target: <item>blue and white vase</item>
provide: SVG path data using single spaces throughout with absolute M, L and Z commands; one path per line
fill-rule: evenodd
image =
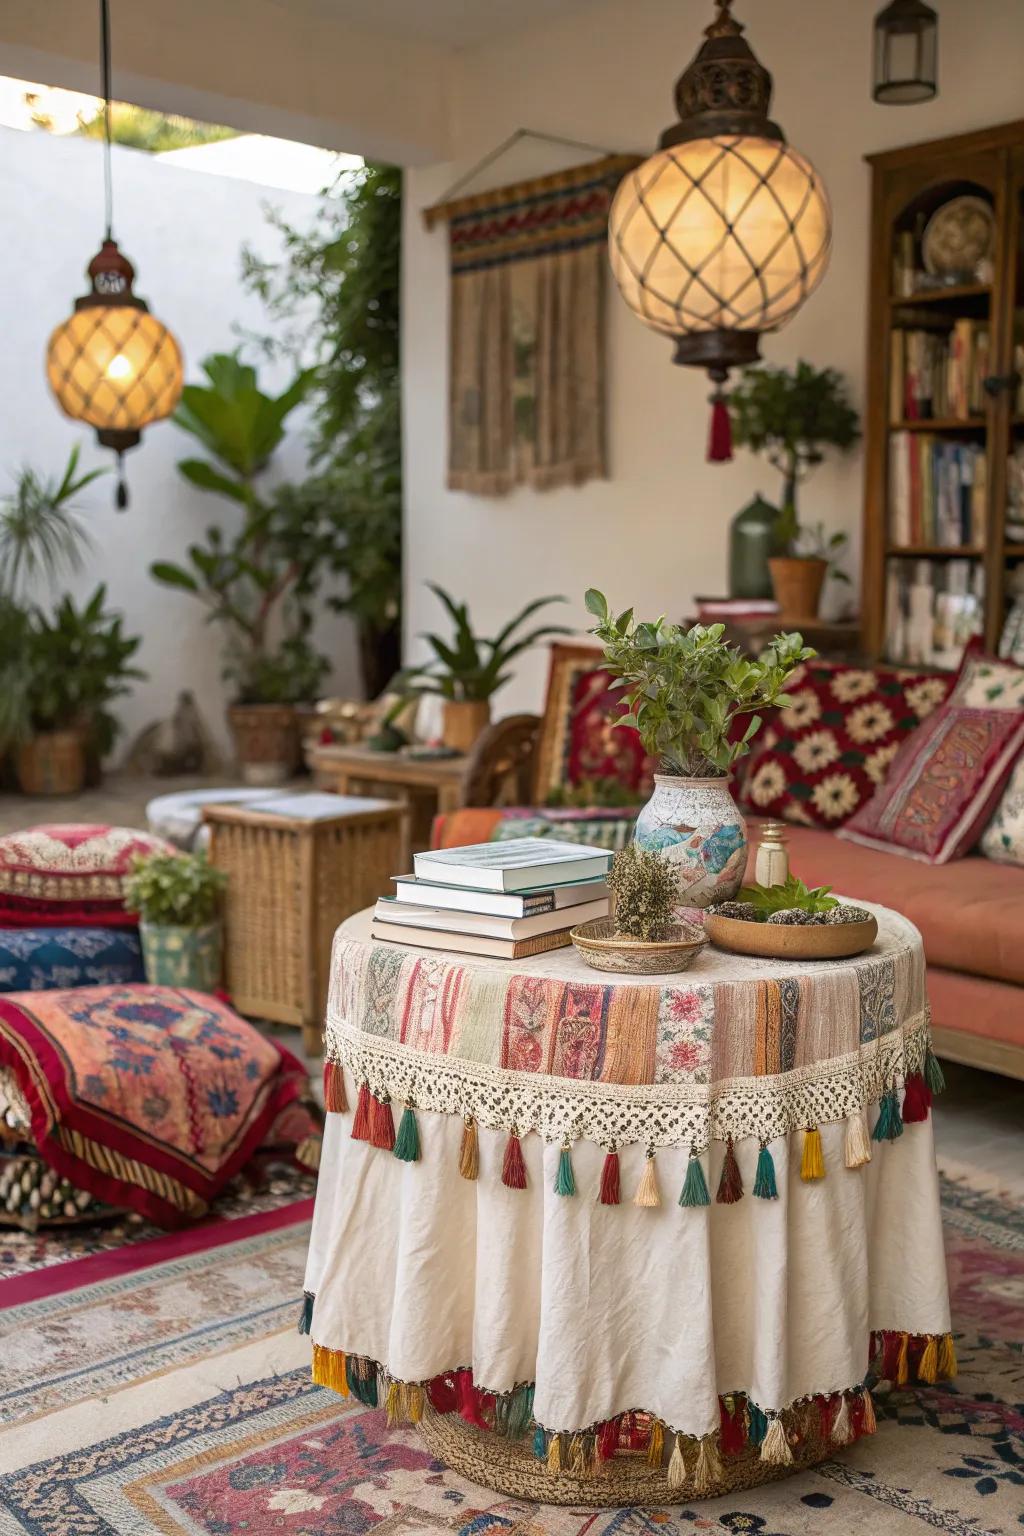
M 702 908 L 734 897 L 743 882 L 747 856 L 746 824 L 730 793 L 727 777 L 697 779 L 655 774 L 655 791 L 638 816 L 634 838 L 640 846 L 658 852 L 677 872 L 680 907 Z

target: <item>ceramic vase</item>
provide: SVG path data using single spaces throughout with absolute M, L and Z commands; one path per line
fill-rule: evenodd
M 222 970 L 222 924 L 217 922 L 198 927 L 153 924 L 142 921 L 139 927 L 147 982 L 151 984 L 194 989 L 211 993 L 220 985 Z
M 735 897 L 743 881 L 747 855 L 746 824 L 730 793 L 728 779 L 722 777 L 698 779 L 655 774 L 655 791 L 636 820 L 635 842 L 660 854 L 677 872 L 680 906 L 700 908 Z

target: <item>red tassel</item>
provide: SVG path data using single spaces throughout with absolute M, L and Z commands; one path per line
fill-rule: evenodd
M 922 1074 L 916 1071 L 905 1079 L 905 1092 L 902 1113 L 903 1123 L 915 1123 L 927 1120 L 931 1103 L 932 1095 Z
M 712 408 L 707 453 L 707 462 L 726 462 L 732 459 L 732 445 L 731 422 L 727 399 L 722 389 L 718 388 L 711 397 Z
M 603 1167 L 602 1174 L 599 1200 L 602 1205 L 618 1205 L 620 1201 L 620 1183 L 619 1158 L 616 1150 L 612 1149 L 607 1152 Z
M 620 1421 L 616 1418 L 604 1422 L 598 1431 L 596 1449 L 599 1460 L 603 1462 L 612 1459 L 615 1455 L 618 1447 L 620 1434 Z
M 512 1189 L 525 1189 L 527 1185 L 527 1176 L 519 1137 L 514 1127 L 509 1136 L 504 1153 L 502 1172 L 502 1184 Z
M 368 1084 L 365 1080 L 360 1086 L 358 1094 L 357 1103 L 350 1134 L 353 1139 L 370 1140 L 370 1097 Z
M 390 1099 L 386 1097 L 381 1101 L 370 1094 L 370 1142 L 376 1148 L 393 1151 L 395 1143 L 395 1128 Z
M 454 1375 L 449 1373 L 433 1378 L 427 1385 L 427 1394 L 432 1407 L 439 1413 L 449 1413 L 455 1411 L 459 1405 L 458 1384 Z
M 734 1203 L 741 1199 L 743 1194 L 742 1175 L 735 1155 L 732 1138 L 728 1137 L 725 1158 L 723 1162 L 716 1198 L 717 1203 Z
M 746 1430 L 743 1406 L 735 1397 L 721 1397 L 720 1402 L 720 1450 L 725 1455 L 740 1454 L 746 1447 Z
M 465 1421 L 482 1429 L 488 1429 L 489 1426 L 481 1414 L 478 1394 L 473 1384 L 472 1372 L 468 1368 L 454 1372 L 459 1414 Z
M 902 1338 L 899 1333 L 883 1331 L 881 1335 L 882 1347 L 882 1364 L 881 1375 L 883 1380 L 890 1381 L 895 1381 L 898 1371 L 898 1362 Z
M 329 1112 L 345 1113 L 349 1109 L 345 1091 L 343 1071 L 339 1062 L 327 1061 L 324 1065 L 324 1095 L 325 1109 Z

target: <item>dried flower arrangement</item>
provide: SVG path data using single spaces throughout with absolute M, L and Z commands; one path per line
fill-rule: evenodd
M 616 934 L 648 942 L 663 940 L 670 936 L 673 925 L 674 910 L 678 902 L 678 889 L 674 869 L 658 854 L 633 842 L 616 854 L 607 880 L 613 895 L 613 911 Z

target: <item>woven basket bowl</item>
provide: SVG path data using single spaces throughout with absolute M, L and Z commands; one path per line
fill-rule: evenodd
M 732 953 L 788 960 L 824 960 L 851 957 L 869 948 L 877 937 L 877 920 L 872 916 L 862 922 L 826 925 L 791 926 L 741 920 L 710 913 L 705 916 L 706 933 L 715 945 Z
M 777 1480 L 834 1455 L 836 1449 L 817 1432 L 801 1436 L 792 1448 L 793 1464 L 781 1467 L 763 1462 L 756 1447 L 722 1459 L 722 1473 L 709 1490 L 699 1495 L 694 1488 L 691 1451 L 687 1478 L 681 1487 L 669 1487 L 666 1467 L 652 1469 L 643 1456 L 613 1458 L 596 1473 L 548 1472 L 546 1463 L 535 1458 L 527 1441 L 511 1441 L 500 1434 L 471 1427 L 456 1414 L 439 1414 L 427 1404 L 419 1428 L 432 1454 L 455 1472 L 480 1485 L 521 1500 L 583 1508 L 610 1507 L 651 1507 L 689 1503 L 700 1497 L 711 1498 Z
M 585 964 L 599 970 L 639 975 L 676 973 L 687 970 L 708 942 L 708 938 L 700 928 L 687 923 L 674 925 L 670 939 L 659 941 L 644 941 L 616 934 L 613 918 L 598 918 L 572 928 L 569 936 Z

